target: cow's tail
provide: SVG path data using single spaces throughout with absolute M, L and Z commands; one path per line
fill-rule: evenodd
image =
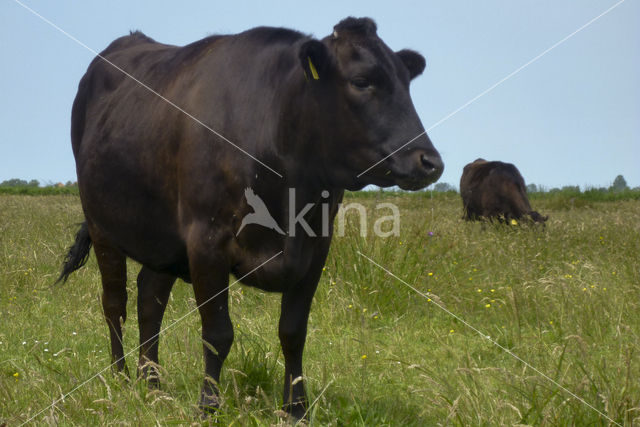
M 91 238 L 89 232 L 87 223 L 85 220 L 76 235 L 74 244 L 69 249 L 65 257 L 60 275 L 55 283 L 66 282 L 70 274 L 82 267 L 87 262 L 92 244 Z
M 529 211 L 528 214 L 534 222 L 544 223 L 548 218 L 548 216 L 543 216 L 536 211 Z

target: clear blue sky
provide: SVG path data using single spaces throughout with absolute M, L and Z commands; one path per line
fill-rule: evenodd
M 425 128 L 429 127 L 616 3 L 616 1 L 521 0 L 482 1 L 470 0 L 448 1 L 273 1 L 180 2 L 170 1 L 104 1 L 62 2 L 20 0 L 98 52 L 116 38 L 136 28 L 160 42 L 183 45 L 214 33 L 234 33 L 259 25 L 284 26 L 322 37 L 330 33 L 334 24 L 346 16 L 369 16 L 377 20 L 380 36 L 395 51 L 406 47 L 420 51 L 427 59 L 426 72 L 412 83 L 412 97 Z M 527 182 L 552 187 L 567 185 L 609 186 L 617 174 L 623 174 L 630 186 L 640 186 L 640 0 L 627 0 L 618 7 L 428 133 L 447 164 L 442 180 L 457 186 L 463 165 L 479 157 L 516 163 Z M 75 169 L 69 138 L 70 112 L 77 84 L 94 55 L 11 0 L 1 0 L 0 7 L 0 181 L 11 178 L 36 179 L 42 182 L 75 181 Z

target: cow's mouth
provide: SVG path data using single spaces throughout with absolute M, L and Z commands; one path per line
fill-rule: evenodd
M 412 152 L 410 155 L 401 156 L 391 156 L 383 162 L 365 173 L 360 177 L 368 183 L 382 187 L 388 187 L 396 185 L 404 190 L 411 191 L 415 191 L 423 188 L 437 181 L 443 173 L 444 167 L 442 160 L 437 152 L 430 153 L 421 150 Z
M 434 180 L 425 180 L 423 181 L 398 181 L 397 183 L 398 187 L 402 189 L 402 190 L 411 191 L 416 191 L 422 189 L 436 181 Z

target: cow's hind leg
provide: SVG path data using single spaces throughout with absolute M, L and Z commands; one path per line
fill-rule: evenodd
M 140 348 L 138 368 L 138 375 L 148 380 L 150 387 L 157 387 L 159 383 L 157 370 L 158 356 L 159 334 L 165 309 L 176 277 L 155 272 L 143 266 L 137 278 L 138 294 L 137 306 L 140 337 Z
M 104 314 L 108 327 L 110 335 L 112 361 L 117 371 L 124 371 L 127 375 L 122 340 L 122 326 L 126 320 L 126 307 L 127 301 L 126 278 L 126 258 L 124 254 L 117 249 L 96 239 L 92 236 L 94 244 L 94 249 L 101 275 L 103 291 L 102 296 L 102 302 Z

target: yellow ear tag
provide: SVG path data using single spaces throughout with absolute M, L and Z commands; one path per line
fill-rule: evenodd
M 317 71 L 315 67 L 312 62 L 310 57 L 308 57 L 308 61 L 310 70 L 313 78 L 315 80 L 319 80 L 319 76 Z

